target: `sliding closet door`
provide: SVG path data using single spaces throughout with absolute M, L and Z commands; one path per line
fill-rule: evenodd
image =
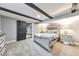
M 22 21 L 17 21 L 17 41 L 23 40 L 26 39 L 26 22 Z

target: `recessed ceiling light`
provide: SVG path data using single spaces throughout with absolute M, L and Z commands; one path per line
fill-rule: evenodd
M 40 15 L 37 15 L 37 18 L 40 18 Z

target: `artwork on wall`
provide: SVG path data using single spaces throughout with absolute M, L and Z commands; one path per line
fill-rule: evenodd
M 50 32 L 55 32 L 53 31 L 58 32 L 59 32 L 60 28 L 60 25 L 56 23 L 50 23 L 47 28 L 47 31 Z

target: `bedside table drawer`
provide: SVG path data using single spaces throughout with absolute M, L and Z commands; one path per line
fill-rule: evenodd
M 0 52 L 2 48 L 3 48 L 5 44 L 4 40 L 1 45 L 0 43 Z
M 4 45 L 0 53 L 1 56 L 3 56 L 5 51 L 5 47 L 6 49 L 5 45 Z
M 0 56 L 3 56 L 4 54 L 5 49 L 6 45 L 5 35 L 1 35 L 3 36 L 0 36 Z
M 1 43 L 3 40 L 4 39 L 0 38 L 0 45 Z
M 4 37 L 0 37 L 0 43 L 4 40 L 6 39 Z

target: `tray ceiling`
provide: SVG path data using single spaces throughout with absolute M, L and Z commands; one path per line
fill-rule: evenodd
M 0 3 L 0 7 L 1 7 L 14 11 L 22 14 L 27 15 L 34 18 L 41 20 L 45 20 L 50 19 L 48 17 L 43 14 L 39 12 L 33 8 L 23 3 Z M 48 14 L 52 17 L 54 17 L 52 16 L 67 9 L 71 8 L 72 4 L 70 3 L 33 3 L 34 5 L 38 7 L 42 10 Z M 33 22 L 34 21 L 35 23 L 35 20 L 31 19 L 29 19 Z M 2 13 L 2 10 L 0 10 L 1 13 L 0 14 Z M 19 14 L 18 18 L 20 16 Z M 5 13 L 4 12 L 4 14 L 5 14 Z M 11 16 L 11 13 L 10 14 Z M 7 14 L 6 13 L 6 15 L 7 15 Z M 16 16 L 15 17 L 16 19 Z M 37 17 L 38 16 L 40 17 Z M 25 18 L 25 17 L 24 16 L 24 18 Z

